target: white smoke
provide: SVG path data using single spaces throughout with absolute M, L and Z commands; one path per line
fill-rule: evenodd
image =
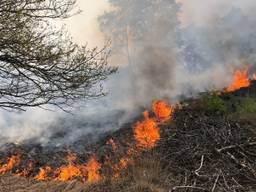
M 33 109 L 21 114 L 1 112 L 0 129 L 2 142 L 21 142 L 31 138 L 45 144 L 50 143 L 56 145 L 69 143 L 89 134 L 94 137 L 107 131 L 116 130 L 124 123 L 132 119 L 141 108 L 149 107 L 152 100 L 165 98 L 174 103 L 181 96 L 194 96 L 199 92 L 216 89 L 222 89 L 230 83 L 233 70 L 248 64 L 254 64 L 256 47 L 255 4 L 254 0 L 198 0 L 190 1 L 180 0 L 181 4 L 180 10 L 174 1 L 166 0 L 150 1 L 146 0 L 140 1 L 135 0 L 131 1 L 123 0 L 115 0 L 113 10 L 100 17 L 101 30 L 106 33 L 106 38 L 111 38 L 113 47 L 113 53 L 110 64 L 120 65 L 120 70 L 104 85 L 109 93 L 105 98 L 78 104 L 72 115 L 59 112 L 52 112 L 39 109 Z M 175 14 L 179 14 L 180 22 L 179 24 Z M 57 136 L 62 131 L 66 134 Z

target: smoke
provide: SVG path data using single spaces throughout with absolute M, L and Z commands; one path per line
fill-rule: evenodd
M 72 115 L 64 113 L 33 109 L 21 114 L 2 112 L 0 121 L 1 143 L 10 142 L 22 142 L 32 139 L 45 145 L 57 145 L 70 144 L 82 138 L 96 139 L 100 135 L 117 129 L 135 117 L 141 109 L 148 107 L 154 99 L 166 99 L 173 104 L 182 97 L 194 97 L 200 92 L 209 90 L 222 89 L 230 83 L 234 69 L 243 67 L 247 64 L 255 65 L 256 36 L 255 15 L 255 4 L 253 0 L 210 0 L 206 1 L 200 0 L 191 1 L 179 0 L 180 5 L 171 0 L 163 0 L 153 1 L 122 0 L 118 1 L 110 1 L 112 8 L 99 17 L 99 26 L 106 39 L 111 39 L 112 45 L 112 56 L 109 64 L 120 66 L 119 71 L 106 82 L 105 87 L 109 93 L 105 98 L 78 104 Z
M 195 4 L 186 4 L 189 8 L 191 12 L 184 14 L 184 20 L 190 21 L 183 28 L 182 33 L 184 45 L 183 54 L 183 58 L 184 64 L 188 70 L 188 77 L 189 83 L 187 83 L 201 91 L 209 89 L 220 89 L 227 85 L 231 80 L 233 70 L 239 68 L 243 68 L 247 65 L 255 65 L 255 53 L 256 49 L 255 42 L 256 42 L 255 33 L 256 29 L 254 24 L 255 22 L 255 14 L 252 8 L 255 6 L 252 1 L 230 1 L 206 1 L 210 4 L 209 8 L 206 3 L 200 1 L 201 5 L 198 5 L 199 1 L 196 1 Z M 197 83 L 200 78 L 201 82 Z M 195 15 L 200 14 L 200 17 Z

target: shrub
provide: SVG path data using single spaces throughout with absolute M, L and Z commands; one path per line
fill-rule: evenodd
M 236 112 L 243 115 L 244 114 L 252 114 L 256 113 L 256 100 L 255 98 L 247 97 L 246 98 L 242 100 L 240 104 L 238 105 L 236 110 L 238 111 Z
M 208 110 L 206 111 L 216 112 L 214 111 L 227 112 L 228 110 L 228 109 L 227 105 L 223 99 L 216 95 L 204 95 L 202 99 L 202 105 L 203 109 Z

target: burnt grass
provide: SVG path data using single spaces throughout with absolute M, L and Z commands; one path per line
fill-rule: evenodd
M 216 113 L 210 113 L 192 108 L 187 108 L 177 112 L 174 117 L 173 125 L 167 126 L 173 130 L 165 130 L 163 134 L 163 140 L 158 147 L 164 157 L 163 163 L 166 167 L 171 172 L 176 176 L 177 182 L 171 191 L 256 191 L 256 133 L 255 124 L 248 122 L 239 122 L 239 120 L 231 119 L 222 114 Z
M 206 93 L 208 98 L 217 97 L 221 105 L 214 103 L 214 108 L 206 106 L 201 98 L 188 100 L 181 102 L 182 108 L 176 111 L 173 115 L 172 120 L 161 125 L 161 138 L 154 150 L 144 151 L 139 155 L 134 157 L 133 162 L 127 169 L 123 171 L 118 179 L 114 181 L 106 176 L 103 181 L 97 184 L 84 187 L 73 188 L 68 184 L 70 190 L 65 190 L 66 186 L 57 190 L 53 189 L 48 191 L 94 191 L 113 192 L 118 191 L 159 192 L 163 191 L 174 192 L 195 192 L 199 191 L 214 192 L 256 192 L 256 114 L 251 108 L 246 112 L 241 113 L 241 108 L 243 101 L 247 98 L 256 99 L 256 84 L 254 81 L 249 88 L 244 88 L 232 93 L 217 94 L 213 93 Z M 77 151 L 78 163 L 84 163 L 92 154 L 96 154 L 99 161 L 104 165 L 107 155 L 112 163 L 117 162 L 118 158 L 124 155 L 128 147 L 127 143 L 133 143 L 132 130 L 132 124 L 125 124 L 120 130 L 103 135 L 100 140 L 95 143 L 86 144 L 86 139 L 80 140 L 75 143 L 75 146 L 85 146 L 83 150 Z M 56 167 L 66 163 L 66 156 L 70 150 L 71 146 L 61 147 L 43 147 L 38 144 L 27 143 L 22 145 L 7 144 L 1 148 L 0 155 L 1 159 L 21 151 L 23 155 L 22 164 L 15 169 L 20 169 L 26 166 L 29 161 L 33 161 L 36 168 L 27 175 L 33 177 L 37 172 L 41 166 L 48 165 Z M 106 143 L 111 137 L 118 145 L 118 151 L 114 152 Z M 102 174 L 111 174 L 108 168 L 103 166 Z M 28 185 L 27 191 L 31 190 Z

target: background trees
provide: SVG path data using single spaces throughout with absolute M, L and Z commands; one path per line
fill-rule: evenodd
M 95 98 L 103 95 L 101 83 L 106 77 L 117 70 L 114 68 L 107 66 L 107 61 L 108 53 L 106 47 L 102 49 L 89 49 L 76 45 L 63 29 L 58 30 L 51 24 L 53 20 L 66 18 L 76 13 L 74 9 L 76 0 L 20 0 L 16 1 L 10 0 L 1 0 L 0 7 L 0 105 L 1 108 L 23 110 L 27 107 L 40 106 L 44 104 L 51 104 L 62 108 L 73 103 L 75 101 L 82 98 Z
M 179 46 L 179 24 L 178 15 L 180 6 L 176 2 L 175 0 L 118 0 L 108 0 L 112 6 L 111 9 L 100 17 L 99 19 L 101 30 L 106 36 L 106 37 L 111 39 L 112 43 L 113 52 L 118 55 L 118 61 L 127 64 L 125 70 L 125 75 L 129 77 L 125 84 L 126 88 L 125 89 L 131 96 L 130 100 L 134 101 L 136 106 L 145 105 L 154 99 L 159 98 L 168 97 L 173 89 L 175 83 L 174 79 L 175 75 L 174 67 L 176 66 Z
M 112 7 L 111 11 L 107 12 L 100 17 L 99 18 L 100 26 L 102 31 L 106 36 L 112 40 L 113 45 L 114 49 L 118 50 L 123 49 L 124 53 L 129 56 L 134 50 L 138 46 L 152 40 L 161 40 L 153 43 L 157 44 L 162 43 L 166 45 L 176 38 L 177 27 L 179 23 L 177 15 L 179 11 L 179 5 L 173 0 L 155 0 L 157 1 L 145 0 L 140 1 L 132 0 L 108 0 Z M 169 42 L 165 42 L 168 38 Z

